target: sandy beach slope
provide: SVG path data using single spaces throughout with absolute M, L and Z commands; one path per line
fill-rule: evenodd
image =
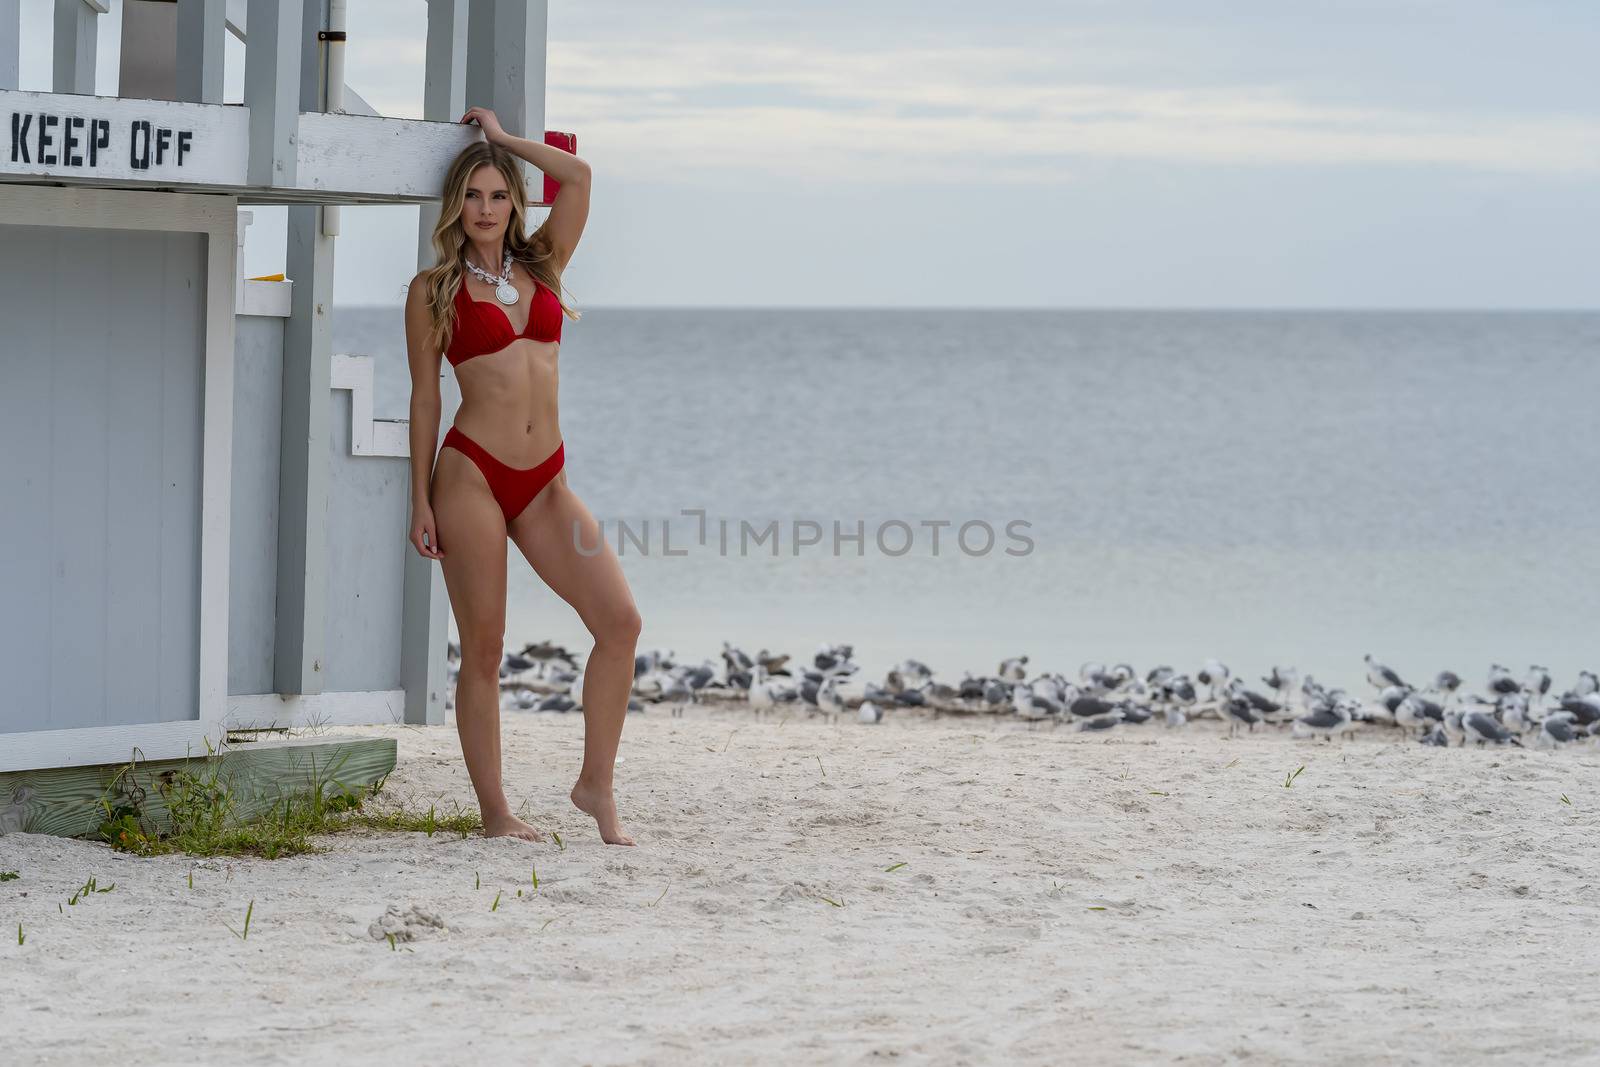
M 759 724 L 732 710 L 673 719 L 656 710 L 628 718 L 617 793 L 638 848 L 607 847 L 565 799 L 582 749 L 577 715 L 506 715 L 507 786 L 539 827 L 560 832 L 566 848 L 438 833 L 330 836 L 331 853 L 279 861 L 132 858 L 90 843 L 27 834 L 0 838 L 0 867 L 21 873 L 0 886 L 0 1027 L 6 1063 L 593 1063 L 1476 1063 L 1593 1062 L 1600 1054 L 1600 1020 L 1588 1007 L 1600 976 L 1600 752 L 1442 751 L 1373 736 L 1334 746 L 1261 735 L 1229 740 L 1202 727 L 1091 737 L 990 719 L 828 724 L 796 718 Z M 384 794 L 446 809 L 473 801 L 453 727 L 340 730 L 398 737 L 401 761 Z M 368 930 L 390 905 L 436 914 L 446 925 L 394 950 Z M 116 890 L 59 908 L 91 876 Z M 255 901 L 248 941 L 228 931 Z

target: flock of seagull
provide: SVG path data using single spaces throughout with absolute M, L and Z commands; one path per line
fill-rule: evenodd
M 678 716 L 686 705 L 705 702 L 744 703 L 759 716 L 793 710 L 837 720 L 850 713 L 864 724 L 880 723 L 887 714 L 915 708 L 938 714 L 1008 714 L 1028 722 L 1097 733 L 1155 723 L 1176 729 L 1197 718 L 1215 717 L 1231 733 L 1286 726 L 1295 737 L 1335 739 L 1365 726 L 1390 728 L 1425 745 L 1530 745 L 1550 749 L 1600 741 L 1600 680 L 1593 671 L 1582 670 L 1571 687 L 1554 695 L 1548 669 L 1532 665 L 1520 680 L 1500 664 L 1490 666 L 1484 693 L 1462 693 L 1463 680 L 1452 671 L 1441 671 L 1428 686 L 1414 686 L 1368 653 L 1365 678 L 1376 692 L 1367 699 L 1299 675 L 1294 668 L 1274 667 L 1254 689 L 1217 659 L 1208 659 L 1192 676 L 1161 665 L 1141 676 L 1128 664 L 1085 663 L 1074 680 L 1053 671 L 1029 674 L 1027 655 L 1004 659 L 994 675 L 965 675 L 957 685 L 938 682 L 925 664 L 908 658 L 889 671 L 880 685 L 861 678 L 851 644 L 822 645 L 805 665 L 763 649 L 754 656 L 724 642 L 721 662 L 679 663 L 671 651 L 656 650 L 636 656 L 630 712 L 665 704 Z M 540 641 L 506 656 L 499 672 L 503 707 L 565 713 L 579 708 L 583 674 L 574 655 L 560 646 Z M 452 642 L 449 657 L 452 692 L 461 654 Z

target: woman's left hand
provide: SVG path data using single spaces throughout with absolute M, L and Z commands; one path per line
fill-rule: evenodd
M 487 141 L 494 144 L 501 144 L 508 136 L 493 111 L 487 108 L 474 106 L 467 111 L 460 122 L 467 123 L 476 120 L 483 132 Z

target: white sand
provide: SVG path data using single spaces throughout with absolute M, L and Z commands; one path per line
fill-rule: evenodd
M 756 724 L 731 711 L 676 721 L 655 710 L 628 719 L 618 786 L 625 823 L 642 847 L 607 847 L 565 799 L 582 750 L 578 716 L 506 715 L 507 784 L 541 827 L 561 832 L 567 847 L 443 835 L 331 836 L 332 853 L 277 861 L 218 860 L 214 869 L 185 856 L 139 860 L 91 843 L 24 834 L 0 838 L 0 868 L 22 872 L 0 888 L 0 1059 L 8 1064 L 108 1062 L 413 1063 L 1230 1063 L 1591 1062 L 1599 1055 L 1599 752 L 1444 751 L 1366 737 L 1339 747 L 1261 735 L 1230 741 L 1202 728 L 1089 737 L 997 721 Z M 384 792 L 444 807 L 473 800 L 452 728 L 351 730 L 399 737 L 401 763 Z M 396 952 L 367 933 L 390 905 L 436 914 L 446 924 Z M 57 911 L 90 875 L 117 889 Z M 248 942 L 226 929 L 256 901 Z

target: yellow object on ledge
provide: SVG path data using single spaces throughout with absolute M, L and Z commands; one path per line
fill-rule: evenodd
M 275 274 L 252 277 L 246 280 L 280 282 L 286 280 L 284 273 L 277 273 Z

